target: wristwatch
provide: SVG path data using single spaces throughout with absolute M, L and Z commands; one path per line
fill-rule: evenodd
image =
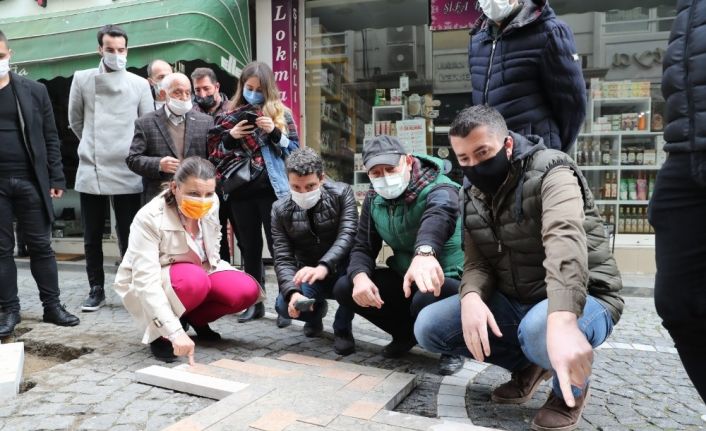
M 426 245 L 419 245 L 415 250 L 415 255 L 420 256 L 436 256 L 436 254 L 432 246 Z

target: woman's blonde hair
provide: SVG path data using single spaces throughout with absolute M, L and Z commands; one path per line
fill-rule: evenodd
M 288 133 L 285 115 L 289 110 L 281 101 L 274 74 L 271 68 L 267 64 L 257 61 L 247 64 L 243 70 L 239 79 L 235 95 L 228 104 L 228 111 L 232 111 L 241 106 L 248 104 L 243 95 L 244 86 L 246 81 L 252 77 L 258 78 L 260 82 L 260 89 L 265 99 L 262 108 L 263 114 L 273 119 L 276 128 L 280 129 L 284 134 Z

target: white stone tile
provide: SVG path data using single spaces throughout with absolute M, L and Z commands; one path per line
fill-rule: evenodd
M 649 345 L 634 343 L 632 345 L 635 350 L 643 351 L 647 351 L 654 352 L 656 351 L 655 347 Z
M 0 399 L 6 399 L 15 397 L 19 392 L 19 387 L 22 380 L 23 367 L 24 363 L 24 344 L 20 342 L 0 345 Z

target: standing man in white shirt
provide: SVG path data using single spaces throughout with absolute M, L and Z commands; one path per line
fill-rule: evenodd
M 109 217 L 108 202 L 112 204 L 117 224 L 116 228 L 121 256 L 126 252 L 130 225 L 141 204 L 142 180 L 140 176 L 130 171 L 125 162 L 132 141 L 135 119 L 154 110 L 154 104 L 148 81 L 126 70 L 128 36 L 122 28 L 114 25 L 105 25 L 97 33 L 98 51 L 102 58 L 99 67 L 76 72 L 71 86 L 69 102 L 69 125 L 80 141 L 78 149 L 79 163 L 74 190 L 80 191 L 81 215 L 84 232 L 84 244 L 90 292 L 82 307 L 82 311 L 95 311 L 105 303 L 102 241 L 105 219 Z

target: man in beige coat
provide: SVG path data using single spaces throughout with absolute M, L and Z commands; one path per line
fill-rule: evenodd
M 108 201 L 112 204 L 117 224 L 116 228 L 121 256 L 125 253 L 132 219 L 141 206 L 142 178 L 130 171 L 125 162 L 132 141 L 135 119 L 155 109 L 148 81 L 126 70 L 128 36 L 121 28 L 113 25 L 105 25 L 98 33 L 98 51 L 103 58 L 97 68 L 75 72 L 71 87 L 69 102 L 69 125 L 80 141 L 78 149 L 79 165 L 74 189 L 80 192 L 81 216 L 84 232 L 84 247 L 90 292 L 82 307 L 82 311 L 95 311 L 105 303 L 102 241 L 105 222 L 109 218 Z

